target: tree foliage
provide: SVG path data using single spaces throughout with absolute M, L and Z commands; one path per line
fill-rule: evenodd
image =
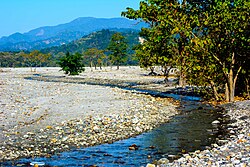
M 91 71 L 93 66 L 94 66 L 96 70 L 98 65 L 99 66 L 101 70 L 103 65 L 104 64 L 107 57 L 104 52 L 103 50 L 100 50 L 96 48 L 91 48 L 87 49 L 83 54 L 84 56 L 84 61 L 89 64 L 89 66 L 91 69 Z
M 80 53 L 70 54 L 68 51 L 65 56 L 61 57 L 60 61 L 58 63 L 62 69 L 65 73 L 66 74 L 73 75 L 77 75 L 85 70 L 84 67 L 83 63 L 82 62 L 83 57 L 82 56 Z
M 126 61 L 127 56 L 127 52 L 128 46 L 124 36 L 120 33 L 116 33 L 114 34 L 113 34 L 109 44 L 107 48 L 107 49 L 110 53 L 109 56 L 112 63 L 113 64 L 117 65 L 117 69 L 119 69 L 119 66 Z
M 0 67 L 21 67 L 25 65 L 24 60 L 24 59 L 21 55 L 20 53 L 10 52 L 0 52 Z
M 0 66 L 7 67 L 13 67 L 48 66 L 58 66 L 57 62 L 61 60 L 59 59 L 64 56 L 68 52 L 73 54 L 78 52 L 84 54 L 84 59 L 83 61 L 85 65 L 90 65 L 92 60 L 93 67 L 99 66 L 101 68 L 110 64 L 110 61 L 106 55 L 108 54 L 107 48 L 110 42 L 112 35 L 116 33 L 118 29 L 114 30 L 103 30 L 94 32 L 79 39 L 71 42 L 68 44 L 64 44 L 57 47 L 53 47 L 41 50 L 39 54 L 43 56 L 46 55 L 51 55 L 46 61 L 37 63 L 35 66 L 35 61 L 31 60 L 29 56 L 30 52 L 0 52 Z M 126 56 L 126 62 L 122 63 L 124 65 L 138 65 L 138 60 L 134 56 L 134 52 L 133 47 L 138 43 L 139 31 L 130 29 L 119 29 L 119 30 L 126 40 L 128 45 L 127 55 Z M 95 54 L 91 55 L 88 54 L 88 50 L 93 50 L 91 49 L 96 49 L 101 52 L 99 58 L 94 58 L 98 55 Z M 85 56 L 85 51 L 87 53 Z
M 241 90 L 245 90 L 245 94 L 249 94 L 249 68 L 247 64 L 249 64 L 250 40 L 249 36 L 250 27 L 249 14 L 250 2 L 246 0 L 226 0 L 222 1 L 214 0 L 199 1 L 185 0 L 181 1 L 173 0 L 144 0 L 140 2 L 140 8 L 136 10 L 129 8 L 121 14 L 128 18 L 141 20 L 149 24 L 149 27 L 141 30 L 141 35 L 146 41 L 137 48 L 136 55 L 139 57 L 141 64 L 153 65 L 157 64 L 160 65 L 165 64 L 169 66 L 174 65 L 178 67 L 180 71 L 180 85 L 190 84 L 206 88 L 210 87 L 213 92 L 214 96 L 217 100 L 222 99 L 219 93 L 222 89 L 225 95 L 223 98 L 229 101 L 233 101 L 238 86 L 243 87 Z M 237 83 L 238 78 L 245 81 L 237 85 Z
M 31 72 L 32 71 L 32 67 L 34 67 L 34 71 L 36 71 L 36 67 L 40 66 L 41 68 L 42 64 L 42 63 L 46 62 L 51 56 L 50 54 L 44 54 L 37 50 L 35 50 L 29 53 L 26 53 L 22 52 L 21 55 L 24 59 L 25 64 L 31 68 Z
M 127 42 L 128 46 L 126 62 L 122 63 L 125 65 L 137 65 L 138 61 L 135 59 L 133 59 L 134 52 L 133 47 L 138 44 L 139 31 L 138 30 L 126 29 L 119 29 L 111 30 L 103 29 L 103 30 L 95 32 L 94 32 L 79 39 L 66 44 L 60 46 L 44 49 L 40 52 L 47 53 L 49 53 L 53 55 L 53 59 L 55 60 L 62 55 L 60 54 L 62 53 L 66 53 L 67 51 L 73 54 L 77 52 L 82 53 L 84 54 L 87 50 L 95 48 L 99 50 L 103 50 L 105 54 L 107 54 L 106 50 L 109 44 L 113 34 L 120 32 L 125 38 Z M 89 65 L 92 63 L 87 60 L 91 60 L 90 57 L 86 59 L 84 59 L 85 65 Z M 102 63 L 106 66 L 105 62 Z M 103 60 L 106 61 L 106 59 Z

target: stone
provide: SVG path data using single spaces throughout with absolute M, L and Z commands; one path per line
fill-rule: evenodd
M 161 158 L 158 162 L 158 164 L 168 164 L 169 162 L 170 161 L 166 158 Z
M 27 134 L 22 137 L 26 139 L 29 138 L 29 134 L 28 136 Z
M 132 123 L 135 124 L 137 124 L 139 121 L 137 117 L 133 119 L 132 118 Z
M 213 124 L 220 124 L 220 121 L 216 120 L 211 123 Z
M 142 132 L 142 129 L 138 127 L 137 127 L 134 129 L 138 132 Z
M 11 113 L 11 117 L 14 118 L 16 117 L 16 113 Z
M 62 138 L 63 143 L 64 142 L 68 140 L 68 137 L 66 136 Z
M 135 144 L 131 144 L 133 145 L 129 146 L 129 150 L 138 150 L 138 146 Z
M 96 133 L 100 132 L 100 128 L 98 126 L 94 126 L 93 129 Z

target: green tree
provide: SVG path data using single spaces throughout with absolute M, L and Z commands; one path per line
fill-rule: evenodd
M 168 69 L 174 66 L 178 66 L 180 70 L 180 80 L 179 82 L 182 87 L 185 83 L 185 62 L 188 57 L 185 54 L 185 47 L 188 42 L 188 37 L 191 36 L 192 29 L 190 27 L 190 22 L 184 11 L 185 11 L 185 1 L 181 5 L 178 1 L 162 0 L 146 0 L 140 2 L 140 6 L 139 10 L 135 10 L 131 8 L 127 8 L 127 12 L 122 12 L 122 15 L 127 17 L 131 19 L 139 19 L 144 21 L 149 24 L 149 27 L 142 30 L 140 35 L 147 41 L 142 45 L 146 46 L 140 48 L 147 48 L 151 56 L 147 57 L 153 64 L 162 66 L 165 69 L 164 72 L 167 80 L 168 74 Z M 144 51 L 140 52 L 143 53 Z
M 149 76 L 150 75 L 156 75 L 156 73 L 154 71 L 154 66 L 158 65 L 157 62 L 157 54 L 155 54 L 150 50 L 151 48 L 151 46 L 148 41 L 146 41 L 141 44 L 140 44 L 136 47 L 135 48 L 135 56 L 137 56 L 141 68 L 147 68 L 145 69 L 149 68 L 150 70 Z
M 0 52 L 0 67 L 14 67 L 15 65 L 15 55 L 11 53 L 7 52 Z
M 208 16 L 204 23 L 206 27 L 206 40 L 209 46 L 209 54 L 212 55 L 213 59 L 216 60 L 216 63 L 220 68 L 225 78 L 226 101 L 234 101 L 235 91 L 236 87 L 236 83 L 238 79 L 238 75 L 244 70 L 246 71 L 248 69 L 243 69 L 245 65 L 250 63 L 249 59 L 250 49 L 250 28 L 250 13 L 249 15 L 250 2 L 245 0 L 237 0 L 231 1 L 228 0 L 224 1 L 215 1 L 215 3 L 211 5 L 211 9 L 205 12 Z
M 141 51 L 137 51 L 137 53 L 149 55 L 140 58 L 159 64 L 175 64 L 180 70 L 180 85 L 186 85 L 185 79 L 190 84 L 207 87 L 211 86 L 216 99 L 220 99 L 218 92 L 218 87 L 225 87 L 226 100 L 230 101 L 234 100 L 237 79 L 239 75 L 246 77 L 245 82 L 245 90 L 249 91 L 249 86 L 246 85 L 249 83 L 249 68 L 246 64 L 250 64 L 249 57 L 249 49 L 250 45 L 249 32 L 249 12 L 250 2 L 245 0 L 205 1 L 196 1 L 150 0 L 145 0 L 140 2 L 140 7 L 138 11 L 128 7 L 122 15 L 131 19 L 139 19 L 149 24 L 149 28 L 142 29 L 143 36 L 146 40 L 144 47 L 140 47 Z M 144 48 L 147 48 L 147 52 L 145 52 Z
M 107 48 L 107 49 L 110 53 L 110 59 L 112 63 L 113 64 L 117 65 L 117 69 L 119 69 L 119 66 L 126 61 L 127 55 L 127 50 L 128 46 L 126 40 L 125 42 L 125 37 L 120 33 L 116 33 L 112 35 L 111 40 Z
M 36 67 L 43 65 L 41 64 L 47 61 L 51 56 L 51 54 L 44 54 L 37 50 L 35 50 L 29 53 L 26 53 L 22 52 L 21 55 L 24 59 L 26 63 L 31 69 L 31 72 L 33 67 L 34 67 L 34 72 L 36 71 Z
M 103 61 L 106 57 L 106 55 L 105 55 L 103 50 L 100 50 L 96 48 L 91 48 L 89 49 L 88 49 L 83 53 L 85 62 L 88 62 L 91 69 L 91 71 L 93 71 L 92 67 L 94 66 L 96 71 L 98 65 L 100 68 L 101 69 L 102 69 Z
M 250 63 L 249 58 L 250 41 L 249 34 L 249 14 L 248 9 L 250 6 L 248 1 L 234 0 L 236 1 L 216 1 L 206 4 L 206 10 L 199 10 L 194 8 L 196 12 L 193 14 L 197 19 L 195 31 L 200 32 L 190 42 L 194 44 L 191 49 L 193 49 L 193 55 L 200 53 L 192 58 L 198 60 L 201 54 L 204 56 L 203 60 L 196 64 L 194 67 L 201 67 L 209 72 L 205 75 L 201 75 L 205 78 L 209 78 L 209 82 L 215 85 L 213 88 L 214 91 L 216 86 L 217 88 L 224 87 L 225 97 L 224 97 L 226 101 L 234 101 L 235 92 L 239 75 L 249 78 L 246 72 L 250 68 L 245 65 Z M 247 91 L 247 78 L 245 86 Z M 240 82 L 238 86 L 242 85 Z
M 82 62 L 83 57 L 82 56 L 80 53 L 70 54 L 68 51 L 65 56 L 62 57 L 58 63 L 62 69 L 65 73 L 65 74 L 74 75 L 79 75 L 79 73 L 83 72 L 85 70 L 84 67 L 83 63 Z

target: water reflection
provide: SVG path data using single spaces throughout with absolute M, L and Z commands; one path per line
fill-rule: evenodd
M 168 123 L 147 133 L 129 139 L 116 142 L 112 144 L 105 144 L 93 147 L 77 149 L 69 152 L 65 152 L 51 157 L 52 158 L 46 158 L 24 159 L 14 162 L 14 166 L 18 164 L 28 164 L 33 161 L 45 162 L 47 166 L 89 166 L 94 165 L 108 167 L 125 166 L 123 167 L 140 166 L 146 166 L 146 164 L 152 162 L 153 160 L 165 157 L 169 158 L 168 155 L 180 155 L 181 153 L 204 149 L 208 145 L 215 142 L 215 138 L 219 135 L 218 127 L 212 125 L 211 122 L 215 120 L 220 116 L 217 112 L 209 110 L 196 110 L 191 112 L 176 116 Z M 132 144 L 136 144 L 138 146 L 138 150 L 129 150 L 129 148 Z M 10 162 L 6 162 L 3 166 L 12 166 Z

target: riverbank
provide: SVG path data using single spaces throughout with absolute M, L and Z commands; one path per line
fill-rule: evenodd
M 34 80 L 28 80 L 23 78 L 34 76 L 29 68 L 5 68 L 0 73 L 1 77 L 0 84 L 1 93 L 0 98 L 1 111 L 0 112 L 0 161 L 12 160 L 24 157 L 29 157 L 44 156 L 49 157 L 54 154 L 73 148 L 86 147 L 104 143 L 109 143 L 140 134 L 168 121 L 170 117 L 179 113 L 176 109 L 177 104 L 166 98 L 159 98 L 133 92 L 113 87 L 83 84 L 57 81 L 58 82 L 46 82 Z M 137 67 L 122 67 L 121 70 L 113 70 L 109 69 L 91 72 L 89 68 L 78 77 L 70 76 L 66 78 L 63 72 L 59 72 L 59 68 L 38 68 L 35 76 L 40 77 L 42 75 L 52 78 L 59 78 L 69 80 L 78 80 L 79 78 L 100 79 L 104 80 L 114 79 L 132 82 L 149 83 L 155 83 L 162 82 L 163 78 L 154 77 L 146 75 L 148 72 Z M 168 89 L 163 86 L 162 89 Z
M 172 166 L 177 167 L 181 166 L 185 167 L 194 166 L 216 166 L 225 167 L 232 166 L 245 167 L 250 166 L 250 99 L 245 101 L 237 102 L 221 106 L 226 109 L 227 113 L 223 117 L 230 117 L 231 121 L 227 129 L 228 131 L 228 135 L 226 140 L 219 140 L 217 144 L 213 144 L 209 149 L 202 151 L 197 150 L 196 152 L 182 155 L 183 157 L 171 163 L 165 159 L 160 160 L 156 163 L 158 166 L 165 167 Z M 151 166 L 157 166 L 152 164 L 151 164 Z

